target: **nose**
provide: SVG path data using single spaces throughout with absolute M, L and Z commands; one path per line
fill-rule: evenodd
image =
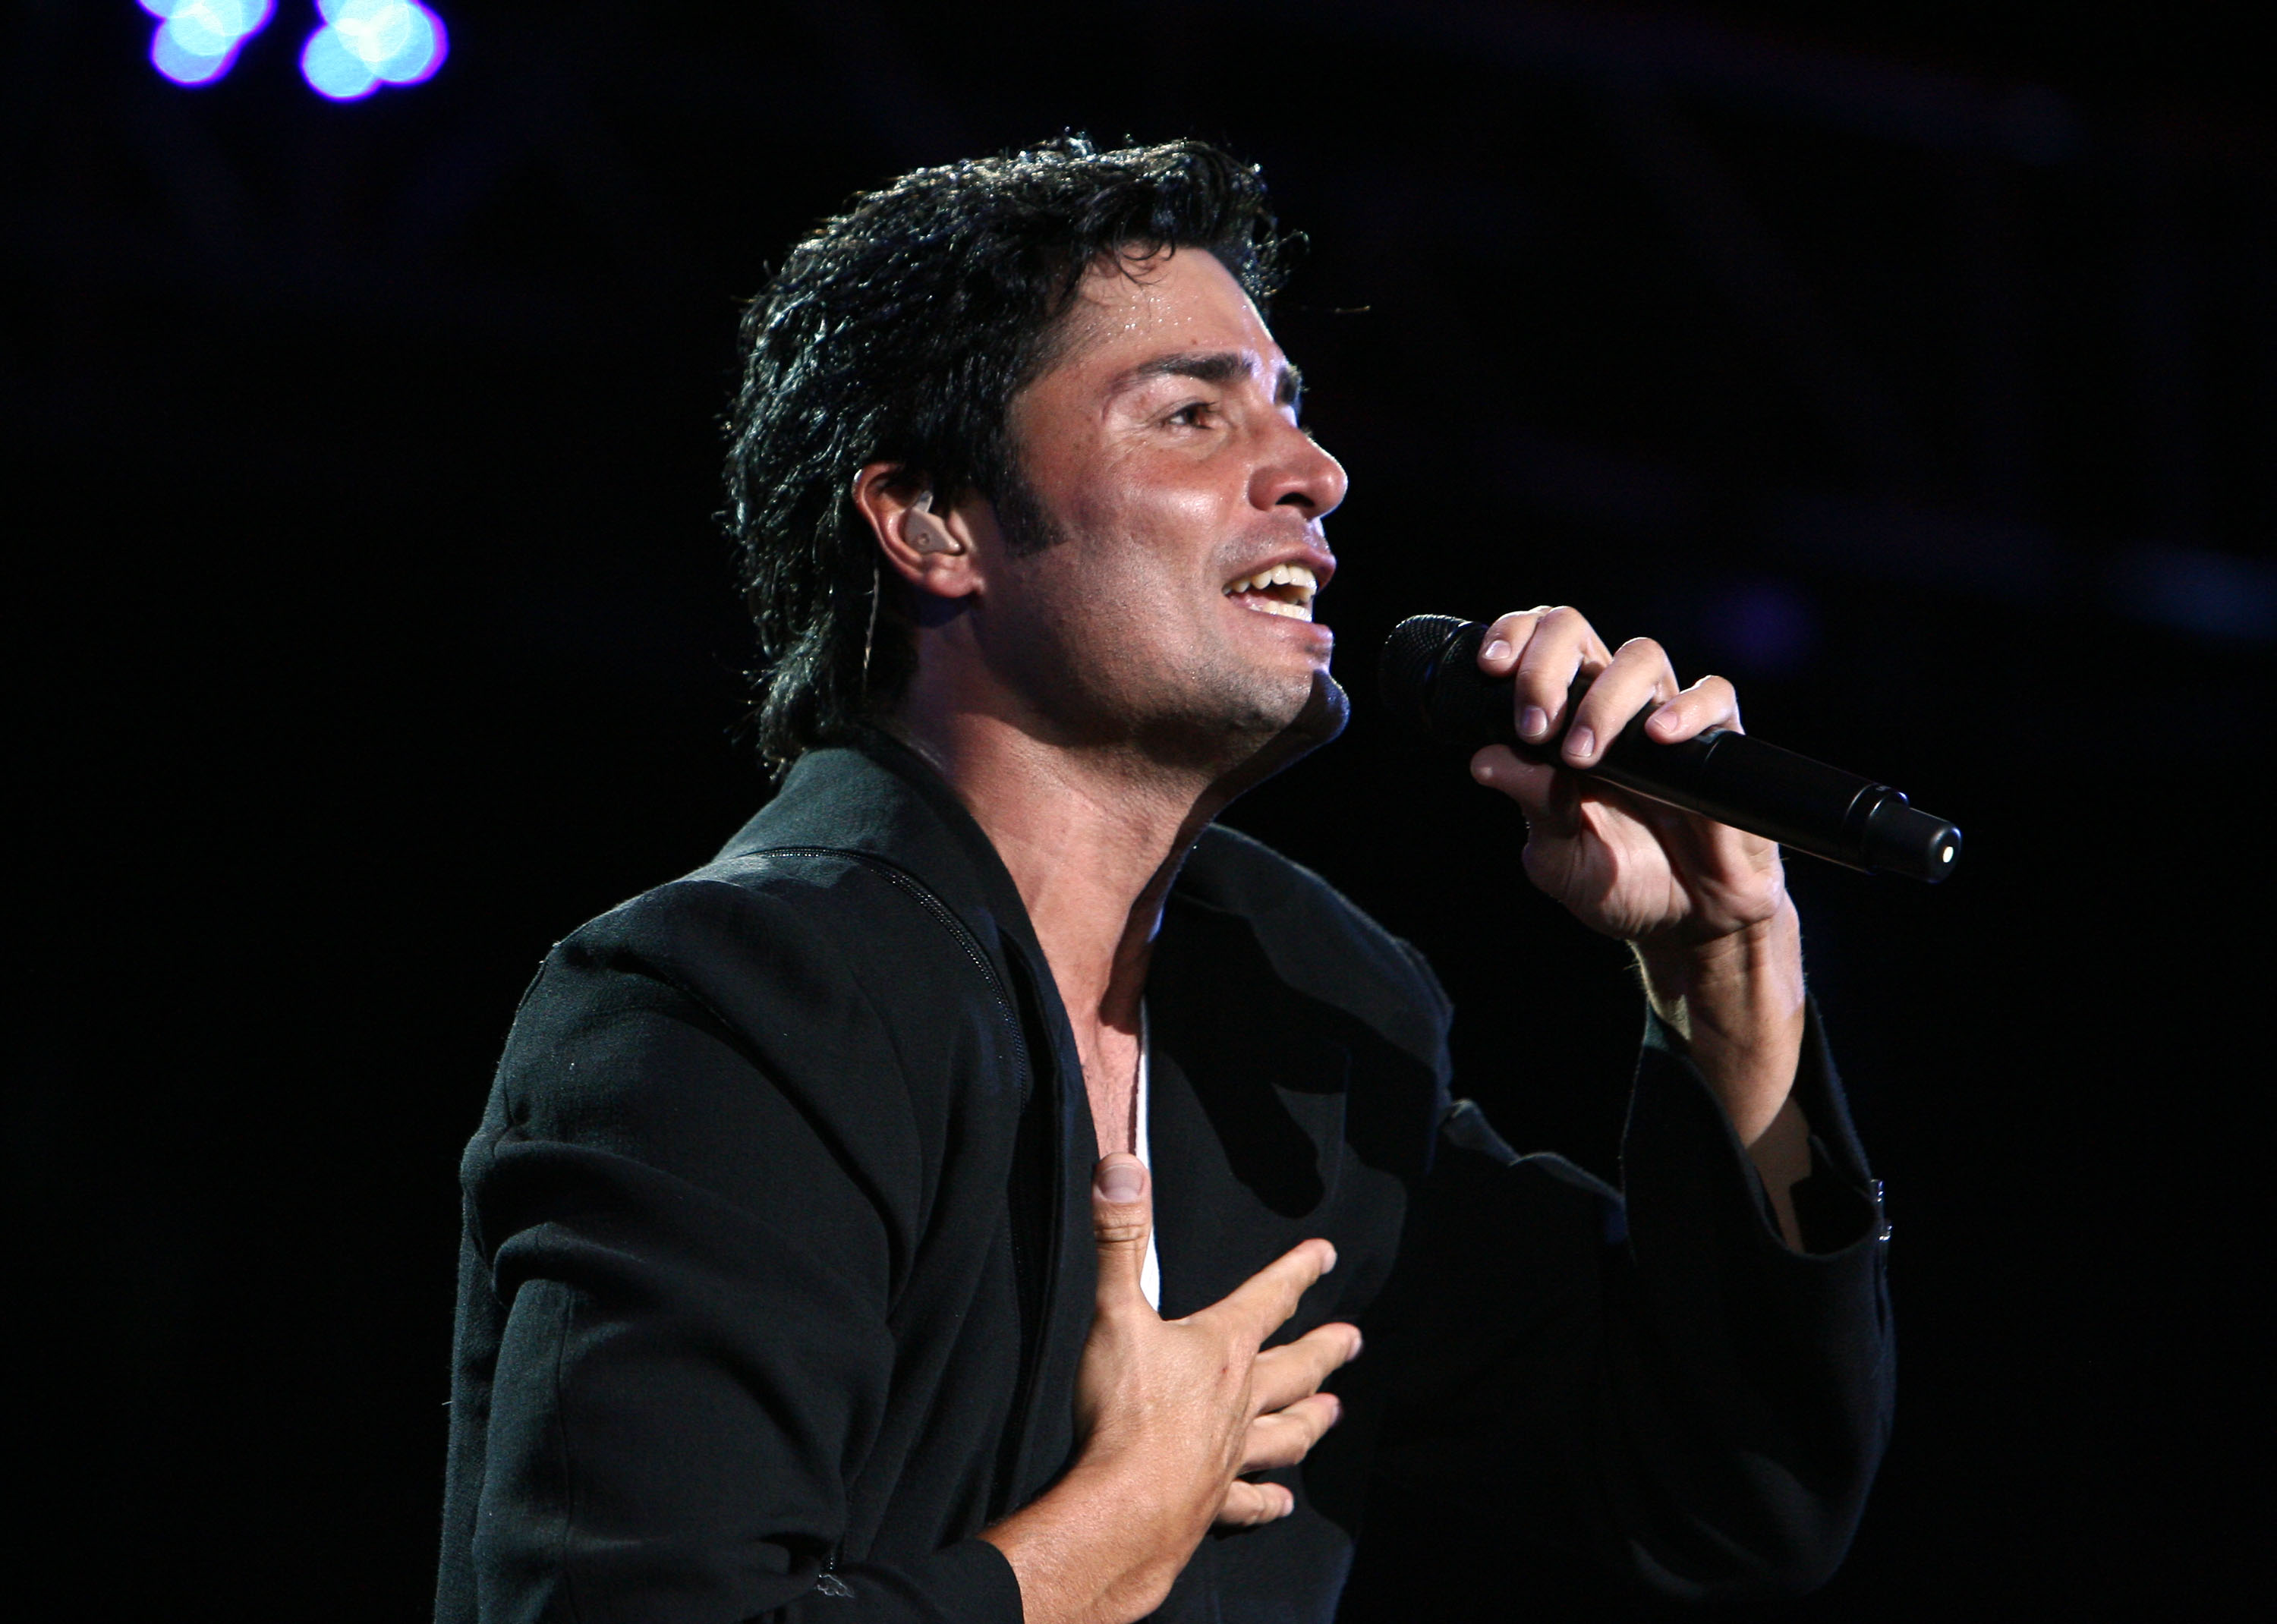
M 1348 477 L 1342 465 L 1302 429 L 1281 416 L 1276 423 L 1269 451 L 1260 458 L 1253 478 L 1251 497 L 1261 510 L 1286 505 L 1300 508 L 1308 520 L 1321 519 L 1341 504 L 1348 487 Z

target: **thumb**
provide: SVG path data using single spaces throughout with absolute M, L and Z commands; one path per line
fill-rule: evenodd
M 1141 1278 L 1151 1226 L 1151 1181 L 1145 1165 L 1132 1154 L 1116 1153 L 1102 1158 L 1095 1167 L 1093 1186 L 1093 1218 L 1098 1252 L 1098 1305 L 1101 1309 L 1135 1299 L 1143 1301 Z

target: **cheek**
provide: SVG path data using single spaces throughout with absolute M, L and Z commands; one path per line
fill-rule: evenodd
M 1119 467 L 1080 489 L 1068 511 L 1072 532 L 1116 557 L 1108 567 L 1161 577 L 1192 578 L 1218 567 L 1218 555 L 1231 529 L 1225 496 L 1184 467 L 1161 467 L 1156 458 L 1145 466 Z

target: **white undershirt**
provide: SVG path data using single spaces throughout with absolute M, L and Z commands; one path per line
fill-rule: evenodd
M 1143 999 L 1140 1007 L 1140 1028 L 1134 1105 L 1134 1154 L 1152 1172 L 1148 1126 L 1149 1103 L 1149 1036 L 1146 1010 Z M 1142 1266 L 1141 1287 L 1147 1301 L 1159 1313 L 1161 1298 L 1161 1271 L 1154 1230 L 1150 1225 L 1146 1258 Z

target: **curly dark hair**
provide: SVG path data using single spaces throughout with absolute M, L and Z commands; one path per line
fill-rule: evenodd
M 1047 534 L 1021 479 L 1006 429 L 1009 401 L 1051 361 L 1054 339 L 1089 267 L 1109 254 L 1191 248 L 1212 252 L 1261 307 L 1276 290 L 1284 250 L 1257 170 L 1199 140 L 1103 152 L 1071 135 L 1023 152 L 917 171 L 862 197 L 799 244 L 748 310 L 741 330 L 749 355 L 729 422 L 727 520 L 758 643 L 756 727 L 761 755 L 774 771 L 900 698 L 914 669 L 913 634 L 887 576 L 881 595 L 875 543 L 849 493 L 854 474 L 870 463 L 898 463 L 910 490 L 930 487 L 941 508 L 973 489 L 993 503 L 1015 548 L 1042 546 Z

